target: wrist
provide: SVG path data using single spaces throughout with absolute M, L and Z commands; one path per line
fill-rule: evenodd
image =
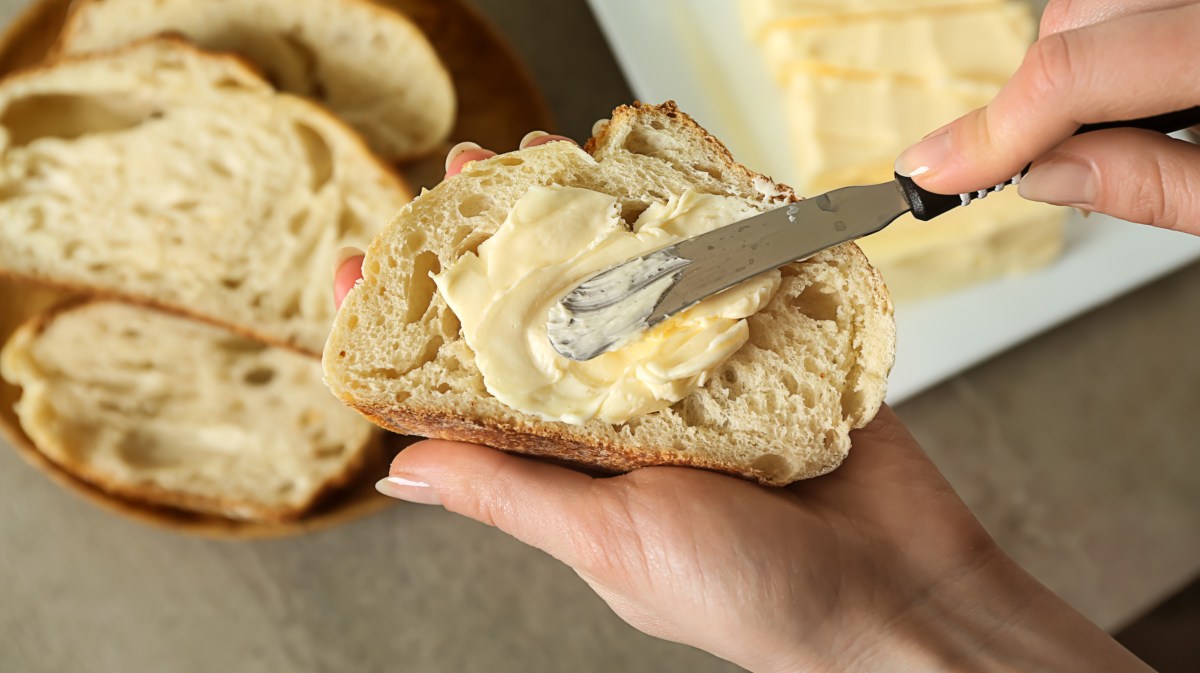
M 1022 569 L 996 547 L 967 569 L 930 582 L 926 589 L 913 593 L 898 610 L 882 609 L 878 618 L 862 620 L 876 625 L 868 632 L 847 632 L 840 651 L 850 656 L 841 657 L 830 670 L 849 671 L 1004 673 L 1036 670 L 1062 672 L 1115 673 L 1151 672 L 1150 668 Z

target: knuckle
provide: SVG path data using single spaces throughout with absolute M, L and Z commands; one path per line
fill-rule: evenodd
M 1022 68 L 1028 71 L 1030 84 L 1036 94 L 1042 97 L 1060 98 L 1069 93 L 1078 83 L 1080 74 L 1077 70 L 1077 59 L 1073 56 L 1076 49 L 1075 41 L 1067 33 L 1055 33 L 1038 40 L 1029 50 Z
M 1067 20 L 1072 15 L 1072 0 L 1051 0 L 1047 4 L 1041 18 L 1039 30 L 1039 35 L 1044 36 L 1059 32 L 1061 31 Z

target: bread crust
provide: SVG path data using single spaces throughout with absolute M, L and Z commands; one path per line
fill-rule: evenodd
M 434 438 L 478 443 L 515 453 L 533 455 L 551 460 L 616 473 L 653 465 L 670 465 L 700 468 L 744 477 L 769 485 L 781 485 L 827 473 L 839 465 L 844 456 L 826 452 L 799 472 L 788 475 L 774 474 L 743 463 L 724 462 L 690 452 L 682 452 L 647 446 L 630 447 L 602 441 L 584 441 L 559 425 L 547 423 L 523 428 L 479 414 L 467 417 L 440 409 L 418 405 L 410 401 L 380 405 L 357 399 L 349 392 L 334 390 L 340 398 L 376 423 L 391 430 Z M 629 122 L 661 116 L 679 121 L 689 128 L 726 163 L 723 167 L 747 183 L 764 185 L 775 195 L 771 202 L 779 205 L 799 200 L 793 190 L 737 163 L 724 145 L 671 102 L 655 105 L 636 102 L 616 109 L 611 122 L 583 147 L 589 155 L 596 157 L 612 140 L 609 135 L 619 122 Z M 844 256 L 843 263 L 851 263 L 870 275 L 865 279 L 873 299 L 887 317 L 890 332 L 876 335 L 887 344 L 888 352 L 884 355 L 889 367 L 894 355 L 894 325 L 890 319 L 893 307 L 881 277 L 856 245 L 849 243 L 821 254 L 827 257 Z M 861 427 L 871 420 L 877 410 L 877 406 L 856 420 L 854 427 Z

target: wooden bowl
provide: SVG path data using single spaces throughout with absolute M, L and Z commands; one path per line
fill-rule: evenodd
M 404 12 L 425 32 L 452 75 L 459 103 L 456 124 L 443 150 L 461 140 L 472 140 L 500 152 L 514 147 L 527 130 L 553 130 L 554 125 L 544 101 L 528 71 L 499 33 L 478 11 L 462 0 L 375 0 Z M 45 457 L 22 431 L 12 408 L 21 390 L 0 379 L 0 430 L 20 456 L 60 485 L 104 509 L 144 522 L 183 533 L 215 538 L 239 539 L 277 537 L 321 530 L 379 511 L 394 502 L 374 492 L 374 481 L 385 475 L 391 456 L 416 439 L 390 434 L 374 449 L 356 480 L 324 499 L 315 509 L 297 521 L 271 524 L 240 521 L 129 501 L 112 495 L 70 475 Z M 0 77 L 41 63 L 54 43 L 64 21 L 71 0 L 41 0 L 28 7 L 0 37 Z M 0 345 L 26 319 L 67 298 L 67 294 L 35 285 L 0 279 Z M 442 179 L 444 152 L 437 152 L 422 160 L 397 166 L 415 187 L 431 187 Z

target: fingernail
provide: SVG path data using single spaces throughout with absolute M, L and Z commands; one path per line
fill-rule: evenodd
M 435 491 L 425 482 L 393 476 L 379 480 L 376 484 L 377 491 L 384 495 L 397 499 L 418 504 L 441 505 L 441 500 Z
M 365 257 L 365 252 L 356 247 L 351 246 L 347 246 L 340 249 L 335 256 L 331 274 L 336 275 L 338 271 L 345 262 L 355 257 Z
M 910 147 L 900 154 L 895 163 L 895 170 L 897 174 L 906 177 L 916 177 L 934 170 L 949 158 L 951 151 L 951 142 L 949 128 L 943 132 L 932 135 Z
M 600 135 L 610 122 L 610 119 L 605 118 L 596 121 L 592 126 L 591 133 L 593 137 Z
M 1018 192 L 1024 199 L 1059 205 L 1080 206 L 1087 206 L 1095 202 L 1098 190 L 1098 177 L 1093 164 L 1081 158 L 1070 156 L 1060 156 L 1041 163 L 1032 168 L 1019 184 Z
M 452 164 L 461 154 L 469 150 L 478 150 L 483 148 L 475 142 L 465 141 L 457 144 L 450 149 L 446 158 L 445 169 L 448 173 Z
M 518 149 L 524 149 L 528 146 L 530 142 L 538 138 L 544 137 L 550 135 L 547 132 L 535 130 L 528 133 L 523 137 L 519 143 Z

